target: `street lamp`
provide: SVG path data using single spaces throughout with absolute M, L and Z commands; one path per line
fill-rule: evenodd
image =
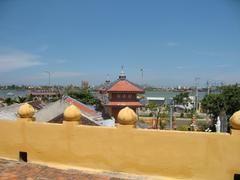
M 49 84 L 48 82 L 50 88 L 51 80 L 51 72 L 49 71 L 43 71 L 48 74 L 49 78 L 48 81 L 49 79 Z
M 144 85 L 143 76 L 144 71 L 142 67 L 140 70 L 141 71 L 141 75 L 142 85 Z
M 173 127 L 172 123 L 173 121 L 173 115 L 174 105 L 174 101 L 172 98 L 170 101 L 170 108 L 169 121 L 169 127 L 171 131 Z
M 195 108 L 197 113 L 198 107 L 198 102 L 199 98 L 198 95 L 199 97 L 198 92 L 198 87 L 200 78 L 198 77 L 195 78 L 196 89 L 195 102 Z

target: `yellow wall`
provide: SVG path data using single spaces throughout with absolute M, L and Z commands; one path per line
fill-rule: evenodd
M 116 128 L 97 127 L 89 126 L 75 125 L 71 122 L 63 124 L 54 124 L 31 122 L 25 122 L 21 120 L 15 121 L 8 121 L 0 120 L 0 156 L 4 158 L 14 159 L 18 160 L 19 151 L 24 151 L 28 152 L 28 158 L 29 162 L 39 162 L 53 164 L 58 164 L 104 170 L 131 173 L 142 175 L 161 176 L 168 178 L 185 179 L 205 179 L 232 180 L 234 173 L 240 173 L 240 131 L 235 131 L 231 134 L 202 133 L 196 132 L 186 132 L 147 130 L 135 129 L 121 126 Z

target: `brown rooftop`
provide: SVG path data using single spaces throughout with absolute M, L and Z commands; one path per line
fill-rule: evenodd
M 111 173 L 104 173 L 91 172 L 69 169 L 68 170 L 58 169 L 46 166 L 35 164 L 15 161 L 9 160 L 0 159 L 0 180 L 125 180 L 123 179 L 128 180 L 128 179 L 135 180 L 141 180 L 146 179 L 146 177 L 132 176 L 127 176 L 115 173 L 109 174 Z
M 127 80 L 118 80 L 117 82 L 113 83 L 111 87 L 106 91 L 109 92 L 131 92 L 140 93 L 144 93 L 144 90 L 133 83 Z

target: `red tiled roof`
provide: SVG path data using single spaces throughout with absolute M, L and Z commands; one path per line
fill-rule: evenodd
M 79 102 L 71 98 L 66 98 L 65 101 L 70 104 L 72 104 L 79 108 L 81 111 L 92 114 L 92 113 L 96 113 L 96 111 L 88 107 L 82 103 Z
M 107 91 L 108 92 L 132 92 L 143 93 L 144 91 L 144 90 L 130 82 L 126 80 L 120 80 L 118 81 L 111 86 Z
M 138 106 L 136 107 L 142 106 L 142 104 L 138 102 L 110 102 L 106 105 L 109 106 Z

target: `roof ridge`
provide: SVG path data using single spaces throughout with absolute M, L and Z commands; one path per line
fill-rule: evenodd
M 109 92 L 110 91 L 123 91 L 136 92 L 141 92 L 143 93 L 144 91 L 145 90 L 138 85 L 126 79 L 123 80 L 119 79 L 117 80 L 111 84 L 111 87 L 110 85 L 107 91 Z M 125 82 L 128 84 L 120 84 L 118 83 L 123 83 Z M 115 90 L 114 90 L 114 86 L 116 86 L 118 87 L 115 87 Z M 123 86 L 126 86 L 126 89 L 124 89 L 125 87 Z M 117 89 L 121 89 L 122 90 L 117 90 Z
M 133 85 L 137 87 L 141 90 L 144 91 L 144 89 L 139 85 L 130 81 L 126 79 L 126 81 L 127 81 Z

